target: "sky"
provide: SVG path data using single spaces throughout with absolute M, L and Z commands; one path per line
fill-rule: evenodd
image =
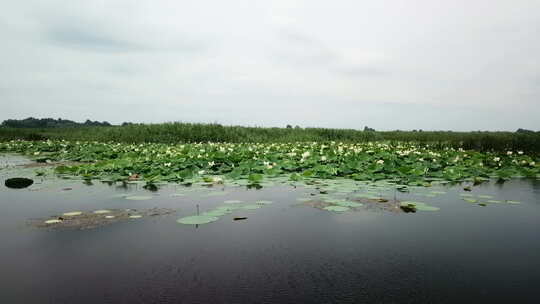
M 540 131 L 540 0 L 419 0 L 329 1 L 307 0 L 239 1 L 79 0 L 17 1 L 1 0 L 0 16 L 0 119 L 35 117 L 53 117 L 83 121 L 87 119 L 120 123 L 125 121 L 155 123 L 170 121 L 220 123 L 225 125 L 326 127 L 362 129 L 365 125 L 380 130 L 514 130 L 521 128 Z

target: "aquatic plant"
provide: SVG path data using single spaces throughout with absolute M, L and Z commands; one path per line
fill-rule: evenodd
M 421 145 L 410 142 L 367 142 L 355 143 L 333 142 L 255 143 L 195 143 L 173 144 L 143 143 L 137 144 L 90 142 L 46 141 L 12 141 L 0 143 L 0 152 L 17 152 L 47 160 L 62 161 L 77 161 L 77 164 L 58 166 L 55 173 L 63 175 L 77 175 L 87 179 L 99 179 L 111 181 L 129 181 L 130 177 L 135 176 L 151 185 L 164 181 L 177 182 L 196 180 L 214 180 L 215 175 L 223 178 L 221 182 L 232 181 L 259 189 L 266 185 L 265 177 L 285 177 L 293 182 L 306 182 L 313 178 L 324 179 L 334 179 L 340 177 L 358 181 L 375 181 L 393 179 L 402 191 L 405 185 L 429 186 L 434 180 L 458 181 L 494 178 L 503 181 L 513 177 L 540 177 L 539 157 L 528 153 L 485 152 L 435 145 Z M 349 189 L 330 189 L 325 191 L 349 191 Z M 471 190 L 469 185 L 465 190 Z
M 193 225 L 200 225 L 205 224 L 216 221 L 219 219 L 218 217 L 206 215 L 198 215 L 194 216 L 189 216 L 178 219 L 177 222 L 182 224 Z

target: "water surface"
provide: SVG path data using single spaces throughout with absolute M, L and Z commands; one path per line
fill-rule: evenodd
M 463 187 L 458 185 L 415 191 L 411 194 L 395 193 L 397 199 L 423 201 L 440 208 L 439 212 L 420 212 L 409 214 L 364 208 L 340 214 L 305 206 L 297 199 L 318 191 L 313 189 L 280 184 L 255 190 L 239 186 L 215 186 L 209 190 L 189 191 L 178 185 L 164 186 L 156 192 L 147 191 L 140 185 L 105 184 L 95 181 L 90 185 L 78 180 L 40 178 L 28 189 L 14 190 L 4 187 L 4 180 L 15 172 L 32 175 L 31 170 L 22 171 L 3 169 L 0 173 L 0 243 L 1 280 L 0 299 L 1 303 L 338 303 L 425 303 L 488 302 L 536 303 L 536 290 L 540 282 L 540 181 L 514 180 L 501 185 L 489 183 L 474 188 L 472 193 L 490 195 L 495 199 L 521 201 L 520 205 L 490 204 L 484 207 L 462 201 Z M 28 227 L 25 222 L 32 218 L 43 218 L 69 211 L 89 211 L 99 209 L 168 207 L 177 211 L 174 215 L 131 220 L 90 230 L 45 230 Z M 177 218 L 195 214 L 197 204 L 202 212 L 222 205 L 224 200 L 241 200 L 245 202 L 268 199 L 274 203 L 260 209 L 237 211 L 214 222 L 196 227 L 176 223 Z M 152 195 L 150 200 L 130 201 L 121 195 Z M 433 197 L 424 195 L 433 189 L 447 192 Z M 246 221 L 233 221 L 233 216 L 248 216 Z M 382 194 L 392 197 L 394 192 Z

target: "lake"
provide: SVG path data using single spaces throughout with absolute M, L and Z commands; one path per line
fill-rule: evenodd
M 406 192 L 397 191 L 382 183 L 337 182 L 328 187 L 323 183 L 303 186 L 280 179 L 267 183 L 260 189 L 249 189 L 243 184 L 208 185 L 196 184 L 189 186 L 164 184 L 156 191 L 149 191 L 140 183 L 107 183 L 58 178 L 50 175 L 35 177 L 34 169 L 19 166 L 29 163 L 20 157 L 3 155 L 0 164 L 0 243 L 1 279 L 0 299 L 2 303 L 371 303 L 431 303 L 488 302 L 536 303 L 540 276 L 540 180 L 515 179 L 499 185 L 493 181 L 476 186 L 469 192 L 463 190 L 464 185 L 437 185 L 427 188 L 411 188 Z M 88 213 L 97 210 L 144 210 L 155 207 L 175 211 L 169 214 L 127 219 L 89 229 L 38 228 L 28 224 L 73 211 Z M 177 219 L 223 206 L 262 201 L 272 202 L 255 209 L 238 208 L 203 226 L 178 224 Z M 327 211 L 317 204 L 327 196 L 358 202 L 364 205 L 344 212 Z M 405 213 L 390 202 L 424 202 L 440 210 Z M 35 183 L 26 189 L 10 189 L 4 186 L 5 179 L 15 176 L 31 176 Z M 368 196 L 375 196 L 390 200 L 380 204 Z M 471 197 L 478 201 L 473 203 L 464 200 Z

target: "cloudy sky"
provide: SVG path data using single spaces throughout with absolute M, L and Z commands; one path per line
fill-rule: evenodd
M 80 121 L 88 119 L 119 123 L 124 121 L 145 122 L 181 121 L 198 122 L 216 122 L 228 125 L 275 126 L 294 125 L 345 128 L 362 128 L 366 125 L 381 130 L 403 129 L 446 130 L 515 130 L 520 127 L 540 131 L 540 1 L 500 0 L 305 1 L 283 0 L 208 1 L 84 0 L 13 1 L 3 0 L 0 15 L 0 119 L 34 117 L 60 117 Z

